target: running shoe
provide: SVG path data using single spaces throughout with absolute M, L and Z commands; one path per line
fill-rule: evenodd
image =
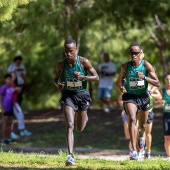
M 110 109 L 108 108 L 104 108 L 104 112 L 107 113 L 111 112 L 110 111 Z
M 132 155 L 131 153 L 130 160 L 138 160 L 138 153 L 135 151 L 131 151 Z
M 145 142 L 144 137 L 139 137 L 138 142 L 139 148 L 142 149 L 144 148 L 145 144 Z
M 18 135 L 13 132 L 11 132 L 11 138 L 14 139 L 18 139 L 20 137 Z
M 68 159 L 66 161 L 65 165 L 67 166 L 71 166 L 75 165 L 75 163 L 74 158 L 72 154 L 70 154 L 69 156 L 68 154 Z
M 144 156 L 143 150 L 140 152 L 138 152 L 138 161 L 140 161 L 144 160 L 145 154 Z
M 2 139 L 1 144 L 1 146 L 6 146 L 10 144 L 8 140 L 6 140 Z
M 164 160 L 170 161 L 170 157 L 168 157 Z
M 144 147 L 141 152 L 141 157 L 144 158 L 145 158 L 145 147 Z
M 15 141 L 12 139 L 5 139 L 7 140 L 2 139 L 1 144 L 1 146 L 5 146 L 13 144 L 15 144 Z
M 150 152 L 146 153 L 146 154 L 145 158 L 150 159 L 151 157 Z
M 20 132 L 20 136 L 31 136 L 33 134 L 27 130 L 22 131 Z

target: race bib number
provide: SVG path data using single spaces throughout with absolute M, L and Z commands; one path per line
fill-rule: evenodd
M 66 84 L 67 82 L 67 89 L 72 90 L 82 89 L 82 81 L 75 79 L 67 79 Z
M 165 109 L 166 111 L 170 111 L 170 104 L 165 104 Z
M 145 88 L 145 84 L 143 79 L 139 78 L 131 78 L 129 79 L 130 83 L 130 88 L 131 90 L 135 90 Z

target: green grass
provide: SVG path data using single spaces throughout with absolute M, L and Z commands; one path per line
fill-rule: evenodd
M 51 155 L 44 155 L 44 153 L 35 154 L 35 153 L 28 154 L 18 153 L 14 153 L 13 151 L 5 152 L 1 151 L 0 154 L 0 168 L 1 170 L 8 169 L 15 170 L 13 169 L 20 170 L 36 170 L 40 169 L 53 170 L 62 170 L 66 169 L 73 170 L 71 169 L 82 170 L 161 170 L 159 169 L 165 170 L 169 170 L 170 166 L 170 161 L 163 160 L 161 157 L 159 157 L 149 160 L 144 160 L 140 162 L 138 161 L 131 161 L 127 160 L 121 161 L 115 161 L 92 158 L 90 159 L 79 159 L 77 155 L 75 156 L 76 164 L 75 166 L 69 167 L 65 167 L 64 163 L 66 158 L 66 153 L 62 152 L 59 153 L 59 156 Z

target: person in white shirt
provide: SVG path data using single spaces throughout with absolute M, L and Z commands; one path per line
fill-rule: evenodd
M 16 75 L 16 78 L 15 83 L 17 87 L 21 87 L 22 89 L 22 91 L 19 93 L 18 98 L 18 102 L 21 106 L 23 91 L 23 87 L 25 82 L 26 73 L 26 69 L 25 69 L 24 65 L 21 64 L 22 60 L 22 56 L 16 56 L 14 59 L 12 65 L 11 63 L 7 69 L 7 70 L 9 73 L 13 73 L 13 71 Z
M 100 76 L 100 79 L 98 87 L 98 97 L 106 106 L 107 107 L 103 110 L 106 112 L 110 112 L 111 106 L 112 106 L 110 101 L 111 95 L 111 94 L 113 87 L 114 81 L 113 81 L 115 73 L 116 73 L 116 64 L 111 61 L 110 60 L 109 54 L 105 52 L 103 55 L 104 62 L 99 65 L 98 72 Z

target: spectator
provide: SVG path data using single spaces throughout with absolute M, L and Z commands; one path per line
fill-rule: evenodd
M 33 134 L 27 130 L 26 131 L 24 120 L 24 115 L 22 109 L 19 104 L 18 101 L 18 97 L 19 91 L 15 91 L 13 95 L 14 104 L 13 106 L 13 110 L 14 114 L 17 119 L 18 123 L 18 129 L 20 132 L 20 136 L 29 136 Z M 12 84 L 11 84 L 14 89 L 16 86 L 14 82 L 16 78 L 16 74 L 13 72 L 12 74 L 11 72 L 12 80 Z M 12 125 L 11 134 L 11 138 L 13 139 L 17 139 L 19 136 L 13 132 L 13 127 Z M 20 87 L 18 87 L 20 90 L 21 92 L 22 88 Z
M 98 97 L 106 106 L 107 107 L 103 110 L 106 112 L 110 112 L 110 110 L 112 107 L 110 100 L 111 96 L 111 94 L 113 87 L 113 82 L 114 76 L 116 72 L 116 64 L 111 61 L 110 60 L 109 54 L 105 52 L 103 55 L 104 62 L 100 64 L 99 69 L 98 67 L 98 71 L 100 78 L 100 79 L 98 87 Z
M 10 73 L 15 72 L 16 74 L 16 78 L 15 83 L 17 86 L 18 87 L 22 87 L 22 91 L 18 94 L 18 102 L 21 106 L 21 104 L 23 97 L 22 98 L 23 93 L 24 83 L 25 83 L 26 71 L 25 67 L 21 64 L 22 60 L 22 56 L 16 56 L 14 59 L 12 65 L 11 63 L 7 69 L 8 72 Z
M 2 138 L 1 145 L 10 144 L 12 143 L 11 134 L 11 128 L 13 113 L 13 94 L 16 89 L 17 91 L 17 88 L 14 89 L 11 85 L 12 80 L 11 75 L 12 74 L 7 74 L 4 76 L 5 82 L 5 84 L 0 87 L 0 101 L 2 113 Z

